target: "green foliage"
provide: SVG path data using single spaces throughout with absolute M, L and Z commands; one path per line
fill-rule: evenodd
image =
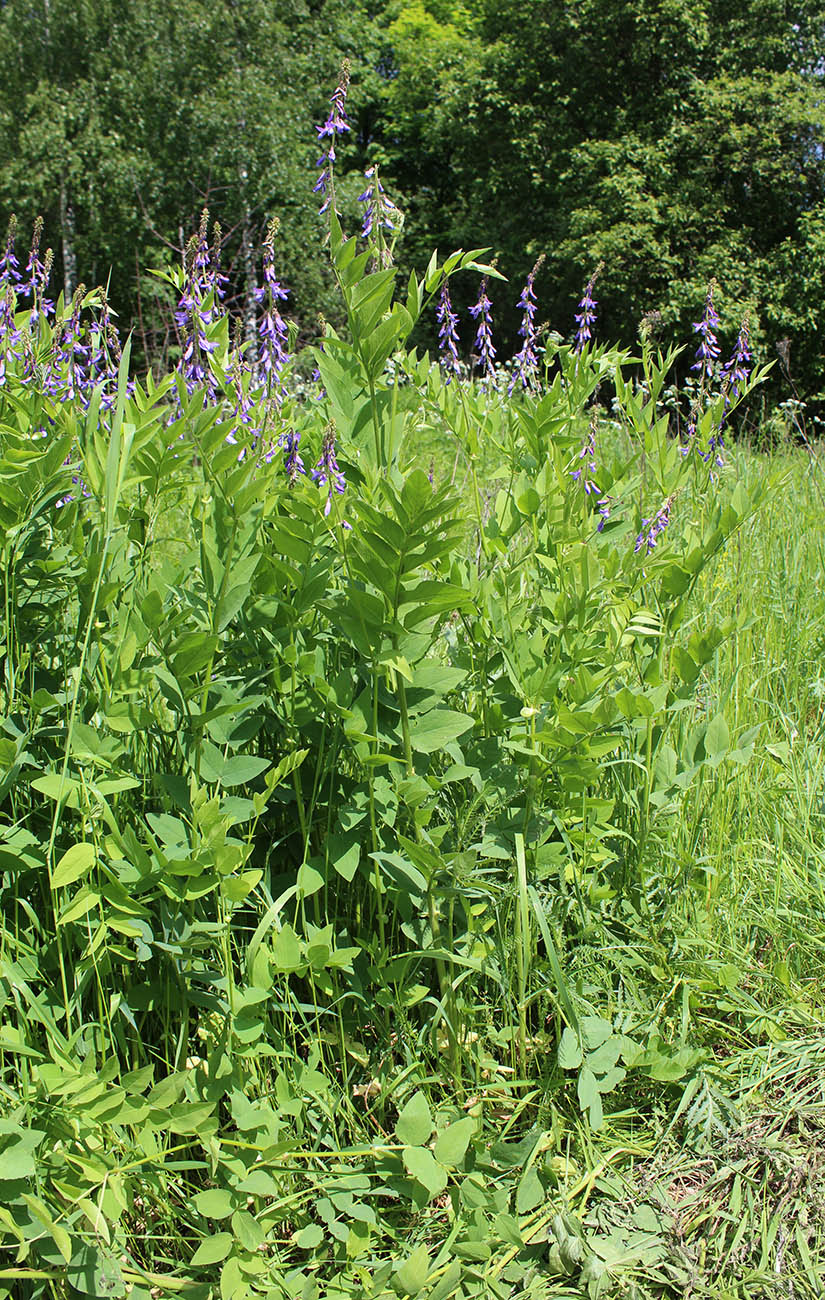
M 731 394 L 709 395 L 686 444 L 674 436 L 661 402 L 673 355 L 561 347 L 549 353 L 540 389 L 506 398 L 491 387 L 449 382 L 407 340 L 445 277 L 487 268 L 483 249 L 456 253 L 400 286 L 394 267 L 371 268 L 333 216 L 329 251 L 347 331 L 329 326 L 317 354 L 325 395 L 306 403 L 285 393 L 266 410 L 271 448 L 241 434 L 230 443 L 232 392 L 215 400 L 172 379 L 130 385 L 125 353 L 112 408 L 52 399 L 12 365 L 0 393 L 0 552 L 3 598 L 0 866 L 0 1289 L 14 1296 L 352 1297 L 607 1296 L 637 1282 L 660 1296 L 685 1277 L 661 1197 L 619 1213 L 616 1170 L 651 1157 L 654 1133 L 681 1124 L 690 1144 L 728 1140 L 747 1095 L 769 1084 L 768 1045 L 815 1019 L 788 958 L 715 931 L 731 828 L 746 814 L 734 801 L 755 757 L 760 730 L 718 665 L 752 633 L 737 593 L 731 609 L 703 597 L 780 496 L 767 469 L 748 475 L 712 456 Z M 280 439 L 298 431 L 308 465 L 335 428 L 344 495 L 283 473 Z M 817 795 L 812 796 L 800 872 L 821 902 Z M 778 765 L 777 789 L 788 790 L 797 753 L 775 734 L 758 761 Z M 781 1219 L 783 1188 L 762 1156 L 758 1174 Z M 767 960 L 789 996 L 786 1008 L 761 985 Z M 784 1259 L 766 1228 L 761 1270 Z M 818 1245 L 811 1232 L 795 1250 L 813 1271 Z M 611 419 L 593 401 L 609 387 L 616 396 Z M 644 540 L 665 509 L 670 519 L 651 546 Z M 796 935 L 810 918 L 782 921 Z

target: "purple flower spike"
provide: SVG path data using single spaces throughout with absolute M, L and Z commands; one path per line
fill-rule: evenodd
M 317 165 L 321 172 L 312 191 L 326 196 L 318 214 L 323 215 L 328 209 L 332 200 L 333 178 L 333 168 L 336 157 L 335 148 L 336 137 L 351 129 L 346 119 L 345 105 L 350 79 L 350 62 L 345 59 L 342 64 L 339 81 L 330 101 L 330 110 L 326 121 L 323 126 L 316 128 L 319 142 L 329 141 L 318 160 Z
M 7 364 L 10 356 L 21 362 L 25 359 L 21 348 L 21 331 L 15 326 L 16 297 L 13 287 L 8 283 L 4 285 L 0 281 L 0 386 L 5 382 Z
M 610 505 L 608 497 L 600 495 L 601 489 L 593 476 L 597 473 L 595 438 L 596 432 L 596 423 L 595 418 L 591 424 L 589 434 L 579 453 L 579 466 L 571 472 L 571 477 L 581 484 L 586 497 L 597 496 L 596 504 L 600 517 L 597 531 L 602 532 L 610 514 Z
M 515 368 L 508 387 L 508 395 L 512 393 L 518 379 L 524 388 L 529 387 L 533 381 L 538 367 L 538 358 L 535 350 L 537 337 L 535 322 L 536 308 L 536 297 L 534 289 L 535 278 L 545 259 L 545 255 L 541 254 L 528 276 L 517 305 L 522 311 L 522 323 L 518 331 L 524 340 L 523 346 L 513 359 Z
M 719 347 L 716 334 L 719 324 L 719 317 L 714 305 L 713 296 L 716 282 L 712 279 L 707 290 L 703 320 L 694 324 L 693 328 L 701 337 L 692 369 L 699 372 L 701 380 L 713 381 L 716 362 L 719 356 Z
M 213 227 L 213 237 L 211 253 L 211 265 L 207 265 L 205 278 L 214 295 L 215 305 L 219 308 L 224 298 L 229 278 L 221 269 L 222 231 L 220 224 L 216 222 Z
M 642 528 L 635 541 L 634 550 L 637 554 L 644 546 L 648 554 L 654 549 L 660 536 L 666 529 L 670 521 L 670 514 L 673 498 L 669 497 L 654 517 L 643 519 Z
M 596 281 L 603 268 L 603 263 L 600 263 L 587 283 L 583 296 L 579 304 L 579 309 L 574 318 L 577 324 L 577 330 L 574 348 L 575 353 L 580 355 L 585 345 L 592 339 L 592 328 L 595 322 L 597 302 L 593 297 L 593 292 Z
M 13 214 L 9 220 L 5 248 L 0 263 L 0 284 L 15 287 L 20 284 L 21 280 L 18 261 L 15 255 L 15 242 L 17 230 L 17 219 Z
M 369 239 L 376 227 L 380 230 L 385 230 L 391 234 L 395 231 L 398 212 L 394 205 L 389 199 L 379 177 L 377 166 L 373 165 L 364 172 L 368 185 L 358 199 L 365 207 L 362 228 L 362 238 Z
M 752 360 L 752 354 L 750 350 L 750 333 L 749 318 L 746 313 L 742 321 L 733 354 L 729 360 L 721 369 L 720 376 L 723 386 L 726 390 L 726 406 L 728 403 L 728 394 L 738 398 L 749 377 Z
M 65 378 L 62 385 L 66 397 L 70 400 L 78 396 L 85 398 L 88 385 L 87 368 L 90 353 L 87 345 L 82 342 L 82 329 L 80 321 L 81 307 L 86 290 L 84 285 L 80 285 L 74 295 L 71 313 L 64 325 L 56 362 L 56 367 L 65 367 Z
M 263 247 L 264 251 L 263 270 L 264 286 L 255 291 L 256 302 L 264 304 L 263 315 L 259 325 L 259 346 L 260 364 L 266 383 L 277 392 L 276 380 L 288 360 L 287 345 L 288 331 L 277 304 L 287 299 L 289 292 L 282 287 L 275 274 L 274 243 L 279 226 L 278 218 L 274 218 L 269 224 Z
M 204 385 L 210 400 L 215 401 L 216 389 L 215 379 L 208 364 L 208 355 L 214 351 L 217 345 L 209 339 L 207 331 L 216 318 L 215 295 L 210 269 L 210 254 L 208 242 L 208 210 L 204 209 L 197 235 L 191 238 L 184 254 L 185 281 L 183 291 L 175 313 L 175 321 L 181 332 L 182 354 L 179 368 L 185 380 L 187 392 L 191 394 L 197 386 Z
M 300 476 L 306 474 L 304 463 L 299 453 L 299 447 L 301 436 L 299 432 L 291 429 L 280 438 L 280 445 L 284 452 L 284 466 L 289 485 L 294 486 Z M 317 476 L 315 471 L 313 471 L 313 477 Z M 315 480 L 320 482 L 320 477 Z
M 22 296 L 31 298 L 30 327 L 34 329 L 40 315 L 47 318 L 54 311 L 54 303 L 45 296 L 51 271 L 53 255 L 51 249 L 47 249 L 42 262 L 39 256 L 39 252 L 43 229 L 43 218 L 38 216 L 35 221 L 29 258 L 25 269 L 29 279 L 19 288 Z
M 114 403 L 118 379 L 118 369 L 122 354 L 120 341 L 116 327 L 112 319 L 106 291 L 101 288 L 101 306 L 99 318 L 92 321 L 89 330 L 89 388 L 102 387 L 101 407 L 105 410 L 110 410 Z
M 338 465 L 335 455 L 335 424 L 331 421 L 326 427 L 323 439 L 320 457 L 316 465 L 310 473 L 310 477 L 321 487 L 327 486 L 328 490 L 327 500 L 324 507 L 324 516 L 328 515 L 331 509 L 333 492 L 343 494 L 345 490 L 345 478 Z
M 460 365 L 458 351 L 459 338 L 457 328 L 459 318 L 453 310 L 449 290 L 448 282 L 446 278 L 441 289 L 436 314 L 439 325 L 439 348 L 442 366 L 446 374 L 446 383 L 450 382 L 453 375 L 460 375 Z
M 488 377 L 495 383 L 494 361 L 496 353 L 492 340 L 492 326 L 491 303 L 487 293 L 488 278 L 483 277 L 480 287 L 479 300 L 468 309 L 472 317 L 478 321 L 475 343 L 476 351 L 473 364 L 481 370 L 482 376 Z

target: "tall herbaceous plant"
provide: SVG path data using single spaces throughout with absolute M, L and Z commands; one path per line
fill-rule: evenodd
M 489 1144 L 500 1134 L 502 1097 L 512 1138 L 555 1108 L 600 1128 L 611 1093 L 650 1073 L 659 1052 L 650 1027 L 610 1016 L 611 958 L 604 952 L 604 1000 L 573 985 L 566 953 L 626 924 L 652 942 L 678 877 L 659 851 L 666 830 L 701 773 L 746 759 L 749 745 L 697 696 L 704 668 L 735 627 L 686 614 L 700 574 L 762 500 L 734 479 L 723 446 L 735 409 L 765 372 L 751 374 L 746 320 L 730 362 L 720 368 L 713 286 L 708 292 L 691 407 L 680 435 L 660 401 L 676 353 L 656 351 L 649 322 L 637 357 L 597 343 L 596 276 L 588 282 L 570 343 L 537 324 L 538 259 L 519 297 L 522 345 L 508 374 L 494 343 L 494 296 L 513 292 L 481 250 L 454 253 L 401 284 L 393 255 L 403 220 L 374 167 L 367 171 L 362 232 L 345 235 L 336 202 L 335 157 L 347 134 L 345 70 L 320 135 L 318 194 L 345 321 L 295 357 L 286 290 L 277 279 L 277 222 L 266 232 L 260 290 L 237 326 L 225 314 L 220 232 L 205 217 L 167 283 L 176 299 L 177 368 L 161 380 L 132 376 L 102 289 L 51 302 L 39 227 L 23 274 L 11 232 L 0 272 L 0 540 L 3 582 L 0 1017 L 0 1295 L 228 1296 L 413 1295 L 453 1279 L 438 1295 L 481 1295 L 530 1238 L 546 1188 L 533 1156 L 515 1184 Z M 481 281 L 464 337 L 450 290 L 457 277 Z M 430 316 L 439 326 L 440 360 L 410 346 L 411 335 Z

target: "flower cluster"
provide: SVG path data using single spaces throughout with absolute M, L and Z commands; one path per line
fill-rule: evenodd
M 319 142 L 329 142 L 324 145 L 324 150 L 317 162 L 317 166 L 321 171 L 312 191 L 325 197 L 319 212 L 319 216 L 325 214 L 334 198 L 333 185 L 333 173 L 336 156 L 335 143 L 338 136 L 351 129 L 346 118 L 345 107 L 350 78 L 350 67 L 348 59 L 343 61 L 338 84 L 330 100 L 330 110 L 324 124 L 316 129 Z
M 300 432 L 290 428 L 280 439 L 280 444 L 284 452 L 284 467 L 289 485 L 294 486 L 300 476 L 305 474 L 304 462 L 299 452 L 299 446 L 301 438 Z M 317 475 L 318 466 L 312 473 L 312 477 L 320 484 L 321 480 Z M 331 502 L 331 492 L 325 512 L 328 513 Z M 343 493 L 343 476 L 341 476 L 341 486 L 339 490 Z M 332 454 L 334 461 L 334 447 Z M 319 460 L 319 466 L 323 463 Z
M 28 261 L 25 269 L 28 279 L 19 287 L 22 296 L 31 298 L 30 327 L 33 332 L 40 316 L 47 318 L 54 312 L 54 303 L 46 295 L 53 259 L 52 249 L 47 249 L 41 261 L 40 254 L 40 245 L 43 229 L 43 219 L 39 215 L 35 221 L 32 241 Z
M 699 372 L 701 381 L 712 382 L 719 353 L 719 347 L 716 334 L 719 324 L 719 317 L 714 305 L 714 291 L 717 284 L 712 279 L 707 290 L 703 319 L 693 325 L 694 330 L 701 337 L 692 369 Z
M 522 322 L 518 332 L 524 341 L 522 347 L 513 360 L 515 368 L 508 387 L 508 395 L 512 392 L 518 379 L 523 387 L 527 389 L 534 380 L 538 367 L 538 358 L 536 352 L 537 332 L 535 322 L 537 302 L 534 287 L 535 278 L 545 259 L 545 255 L 541 254 L 529 274 L 517 304 L 522 311 Z
M 89 384 L 91 388 L 98 387 L 102 388 L 101 407 L 105 410 L 110 409 L 114 402 L 122 351 L 117 329 L 112 319 L 106 291 L 101 289 L 101 306 L 99 316 L 93 320 L 89 328 Z
M 654 549 L 660 536 L 666 529 L 670 521 L 670 514 L 673 498 L 669 496 L 654 517 L 642 519 L 642 527 L 635 541 L 634 550 L 637 554 L 644 546 L 648 554 Z
M 208 362 L 209 355 L 216 350 L 216 343 L 210 339 L 208 331 L 217 316 L 215 292 L 211 277 L 208 237 L 208 209 L 203 209 L 198 233 L 191 238 L 184 253 L 184 287 L 175 312 L 175 321 L 181 333 L 182 353 L 179 367 L 189 394 L 202 385 L 212 401 L 216 393 L 216 381 Z
M 485 276 L 481 281 L 478 301 L 468 309 L 471 315 L 478 322 L 475 343 L 474 365 L 480 368 L 481 374 L 495 382 L 495 373 L 494 364 L 496 352 L 492 339 L 492 326 L 491 303 L 487 293 L 488 278 Z
M 271 390 L 276 390 L 276 381 L 288 359 L 287 347 L 288 331 L 277 304 L 289 296 L 288 290 L 284 289 L 276 277 L 274 259 L 274 241 L 279 225 L 277 218 L 270 222 L 264 244 L 263 276 L 265 285 L 255 291 L 256 302 L 263 304 L 264 309 L 258 332 L 260 364 L 267 386 Z
M 331 509 L 333 493 L 343 494 L 345 490 L 345 478 L 338 465 L 335 454 L 335 425 L 331 420 L 325 430 L 319 459 L 309 476 L 321 487 L 327 486 L 327 498 L 324 508 L 324 514 L 328 515 Z M 297 456 L 297 435 L 292 434 L 294 440 L 290 449 L 293 456 Z M 299 456 L 296 462 L 295 476 L 304 469 Z
M 391 234 L 395 232 L 398 218 L 398 210 L 388 197 L 379 177 L 377 166 L 373 165 L 365 171 L 365 178 L 368 182 L 366 188 L 358 197 L 358 201 L 365 204 L 361 235 L 368 240 L 373 234 L 374 230 L 387 232 Z
M 17 229 L 17 216 L 11 215 L 8 226 L 6 242 L 3 254 L 0 260 L 0 281 L 4 285 L 11 285 L 16 287 L 21 281 L 18 259 L 15 254 L 15 245 Z
M 571 471 L 571 477 L 581 484 L 586 497 L 598 497 L 596 503 L 600 517 L 598 531 L 602 531 L 610 514 L 610 503 L 606 496 L 601 495 L 601 489 L 593 476 L 597 473 L 595 440 L 597 421 L 595 414 L 591 421 L 588 437 L 582 447 L 578 457 L 579 463 L 578 467 Z
M 449 383 L 453 375 L 459 376 L 460 366 L 458 351 L 458 315 L 453 311 L 447 278 L 442 285 L 436 310 L 436 314 L 439 327 L 438 339 L 442 365 L 446 374 L 446 382 Z
M 750 347 L 750 326 L 749 317 L 746 312 L 740 327 L 733 353 L 721 370 L 720 377 L 726 397 L 726 408 L 731 397 L 738 398 L 749 378 L 752 358 Z
M 593 292 L 596 281 L 603 268 L 603 262 L 599 264 L 586 285 L 583 297 L 580 301 L 578 311 L 574 317 L 577 324 L 577 329 L 574 347 L 575 354 L 580 354 L 585 346 L 592 339 L 592 328 L 595 322 L 597 302 L 593 297 Z
M 70 314 L 62 323 L 57 351 L 53 357 L 50 375 L 45 384 L 46 390 L 54 393 L 62 392 L 69 401 L 79 396 L 88 405 L 88 366 L 90 351 L 88 344 L 84 342 L 80 316 L 86 290 L 84 285 L 80 285 L 74 295 Z

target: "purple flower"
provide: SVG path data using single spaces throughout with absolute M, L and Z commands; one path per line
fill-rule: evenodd
M 117 387 L 119 366 L 122 354 L 122 350 L 117 328 L 112 319 L 110 307 L 105 289 L 100 288 L 101 304 L 99 317 L 91 322 L 89 329 L 89 388 L 102 387 L 101 406 L 104 410 L 110 409 L 114 403 Z M 130 379 L 128 386 L 130 392 L 133 385 Z
M 571 471 L 571 477 L 582 485 L 586 497 L 599 496 L 596 504 L 601 517 L 598 526 L 598 532 L 602 531 L 610 513 L 609 499 L 605 496 L 600 496 L 601 490 L 593 475 L 597 473 L 595 438 L 596 428 L 595 418 L 591 423 L 588 437 L 583 445 L 579 454 L 579 467 Z
M 205 280 L 213 292 L 215 305 L 219 309 L 224 298 L 229 278 L 221 269 L 222 229 L 219 223 L 215 222 L 213 228 L 213 237 L 211 253 L 211 262 L 205 269 Z
M 362 194 L 358 196 L 358 201 L 365 205 L 361 236 L 368 240 L 376 227 L 393 233 L 395 229 L 396 208 L 388 198 L 379 177 L 377 166 L 373 165 L 365 171 L 365 177 L 369 182 Z
M 51 271 L 53 255 L 51 249 L 47 249 L 42 262 L 39 256 L 40 243 L 43 229 L 43 219 L 39 215 L 35 221 L 29 258 L 25 269 L 29 279 L 19 287 L 22 296 L 31 298 L 30 327 L 34 329 L 40 315 L 46 318 L 54 311 L 54 303 L 45 296 Z
M 342 64 L 339 81 L 330 101 L 330 110 L 326 121 L 323 126 L 316 128 L 319 141 L 329 141 L 316 165 L 321 171 L 312 192 L 323 194 L 325 198 L 318 215 L 323 215 L 327 210 L 333 197 L 333 168 L 336 157 L 335 148 L 336 137 L 351 129 L 346 119 L 345 105 L 350 79 L 350 62 L 345 59 Z
M 280 444 L 284 452 L 284 466 L 289 485 L 294 486 L 299 476 L 305 474 L 305 469 L 303 461 L 299 453 L 299 447 L 301 436 L 299 432 L 291 429 L 281 436 Z M 311 475 L 320 483 L 320 477 L 316 477 L 317 466 Z M 342 486 L 339 491 L 344 491 Z M 341 480 L 343 485 L 343 476 Z
M 55 358 L 55 370 L 65 369 L 65 377 L 62 385 L 66 398 L 72 399 L 85 396 L 88 385 L 87 365 L 89 360 L 89 347 L 82 342 L 82 331 L 80 315 L 83 300 L 86 290 L 84 285 L 80 285 L 74 295 L 70 315 L 63 323 L 58 352 Z
M 587 283 L 583 296 L 579 304 L 579 309 L 574 318 L 577 324 L 577 330 L 574 347 L 575 354 L 580 354 L 585 346 L 592 338 L 592 327 L 595 322 L 597 302 L 593 297 L 593 290 L 597 279 L 603 268 L 603 263 L 600 263 Z
M 494 360 L 496 353 L 492 340 L 492 328 L 491 303 L 487 294 L 488 279 L 485 275 L 481 282 L 478 302 L 468 309 L 472 317 L 478 321 L 475 343 L 476 351 L 473 364 L 480 368 L 483 376 L 491 378 L 495 384 Z
M 711 280 L 707 290 L 704 313 L 701 321 L 693 325 L 694 331 L 700 335 L 700 342 L 692 369 L 699 372 L 701 380 L 713 381 L 716 362 L 719 355 L 719 347 L 716 334 L 719 324 L 719 316 L 715 309 L 713 299 L 715 281 Z
M 227 435 L 226 441 L 235 444 L 238 440 L 238 435 L 243 429 L 250 432 L 253 446 L 259 435 L 259 430 L 255 427 L 254 412 L 254 402 L 251 394 L 252 370 L 241 342 L 241 322 L 237 319 L 229 375 L 229 379 L 234 400 L 233 417 L 237 422 Z
M 729 403 L 729 395 L 738 398 L 749 377 L 752 358 L 750 347 L 749 318 L 746 313 L 742 321 L 732 356 L 722 368 L 719 375 L 726 393 L 726 408 Z
M 9 220 L 6 242 L 4 252 L 0 261 L 0 284 L 15 286 L 19 285 L 21 281 L 18 261 L 15 255 L 15 242 L 17 230 L 17 219 L 13 214 Z
M 453 374 L 459 375 L 460 371 L 458 348 L 459 337 L 457 329 L 458 317 L 452 308 L 447 278 L 442 285 L 436 310 L 436 314 L 439 325 L 439 350 L 441 354 L 441 362 L 446 374 L 446 383 L 449 383 Z
M 636 554 L 645 546 L 648 554 L 654 549 L 660 536 L 666 529 L 670 521 L 670 514 L 673 498 L 672 496 L 667 499 L 654 517 L 642 519 L 642 528 L 635 541 L 634 550 Z
M 179 369 L 183 375 L 188 393 L 192 393 L 196 387 L 204 385 L 210 400 L 215 401 L 216 387 L 215 380 L 208 363 L 208 357 L 218 345 L 209 339 L 207 331 L 215 319 L 215 292 L 210 277 L 210 258 L 207 234 L 208 228 L 208 209 L 203 210 L 198 233 L 191 238 L 184 253 L 184 287 L 175 312 L 175 321 L 181 332 L 182 352 Z
M 518 331 L 524 340 L 523 346 L 514 358 L 515 369 L 508 387 L 508 395 L 512 393 L 518 378 L 524 388 L 529 387 L 535 376 L 538 366 L 538 360 L 535 349 L 537 334 L 535 325 L 536 305 L 536 297 L 534 289 L 535 278 L 545 259 L 545 255 L 541 254 L 528 276 L 517 305 L 522 311 L 522 323 Z
M 19 347 L 21 339 L 21 332 L 16 326 L 15 320 L 16 304 L 16 296 L 12 285 L 7 282 L 4 286 L 0 280 L 0 384 L 5 382 L 8 359 L 12 357 L 20 361 L 24 361 L 24 356 Z
M 264 255 L 263 266 L 264 286 L 255 291 L 256 302 L 265 304 L 259 327 L 259 346 L 260 364 L 268 385 L 273 385 L 288 359 L 286 344 L 288 336 L 287 327 L 280 314 L 277 304 L 290 296 L 276 278 L 274 263 L 274 241 L 279 225 L 277 218 L 270 222 L 264 244 Z
M 345 488 L 345 478 L 338 465 L 335 455 L 335 424 L 331 421 L 327 426 L 324 433 L 320 457 L 316 465 L 310 473 L 310 477 L 321 487 L 327 486 L 328 490 L 327 500 L 324 507 L 325 516 L 329 514 L 331 509 L 333 492 L 343 495 Z M 297 451 L 297 440 L 294 445 Z

